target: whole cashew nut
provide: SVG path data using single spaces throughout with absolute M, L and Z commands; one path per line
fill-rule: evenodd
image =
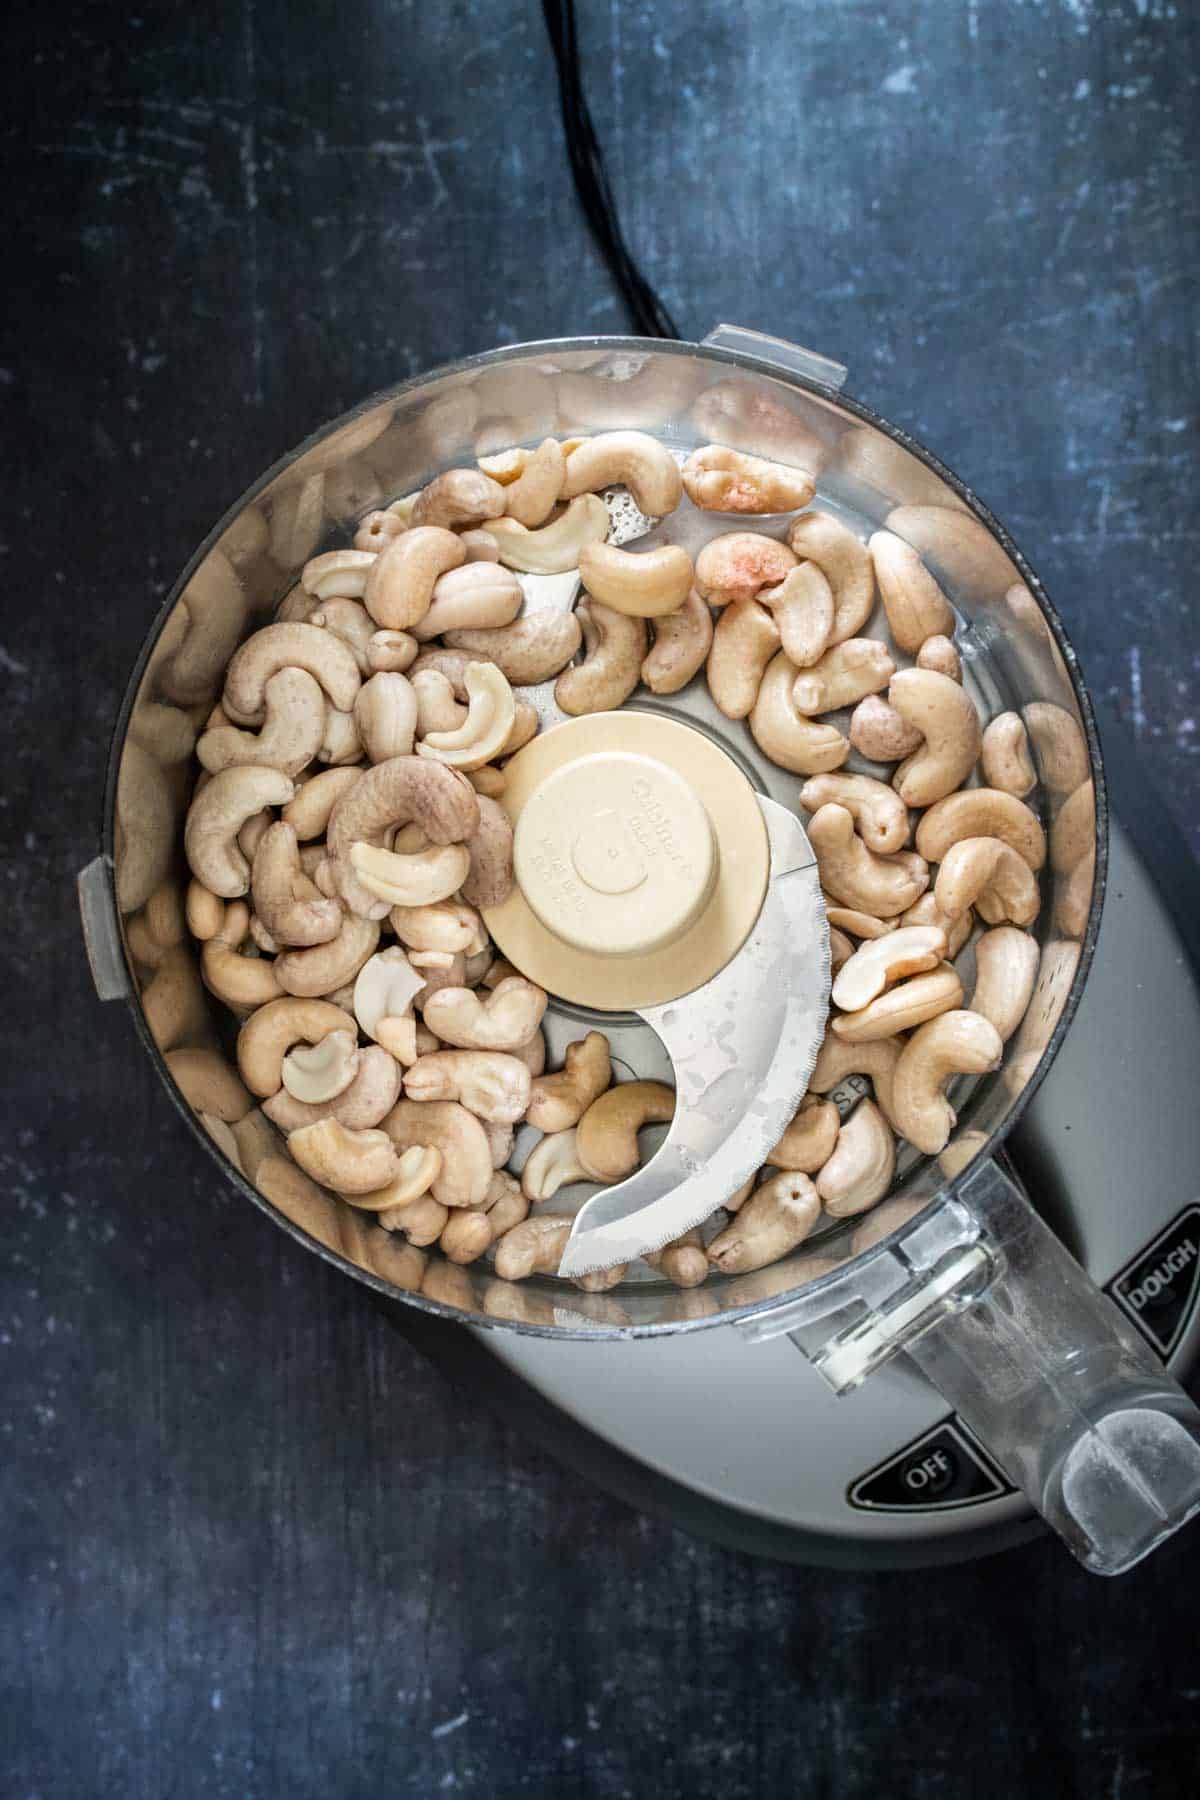
M 234 901 L 226 908 L 220 927 L 203 945 L 201 953 L 201 971 L 205 985 L 220 999 L 237 1011 L 252 1010 L 282 996 L 283 990 L 271 961 L 239 953 L 249 933 L 251 921 L 250 909 L 241 901 Z
M 877 692 L 886 686 L 895 672 L 895 665 L 885 645 L 875 639 L 852 638 L 844 640 L 825 652 L 815 665 L 798 673 L 793 683 L 792 700 L 797 711 L 807 716 L 854 705 L 868 693 Z
M 383 1121 L 383 1128 L 399 1151 L 415 1145 L 432 1146 L 441 1151 L 442 1167 L 431 1186 L 433 1197 L 445 1207 L 481 1207 L 489 1191 L 494 1173 L 487 1136 L 480 1120 L 457 1102 L 400 1100 Z
M 668 1122 L 674 1115 L 675 1091 L 661 1082 L 636 1080 L 610 1088 L 592 1103 L 583 1114 L 576 1129 L 580 1161 L 594 1180 L 609 1183 L 621 1180 L 636 1169 L 640 1160 L 637 1134 L 646 1124 Z
M 576 1125 L 590 1106 L 609 1086 L 611 1079 L 610 1047 L 607 1037 L 598 1031 L 591 1031 L 583 1039 L 574 1041 L 566 1047 L 563 1070 L 547 1075 L 540 1075 L 533 1081 L 525 1117 L 529 1124 L 548 1134 L 560 1133 Z
M 835 977 L 839 970 L 849 959 L 854 952 L 855 947 L 851 939 L 840 930 L 832 926 L 829 930 L 831 971 Z
M 576 614 L 545 611 L 522 616 L 506 627 L 454 631 L 445 634 L 450 650 L 423 652 L 416 666 L 440 666 L 449 674 L 448 663 L 454 651 L 466 653 L 463 661 L 494 663 L 514 686 L 537 685 L 556 676 L 576 653 L 583 638 Z
M 642 514 L 652 518 L 663 517 L 677 508 L 684 488 L 680 471 L 668 447 L 656 438 L 637 431 L 613 431 L 583 440 L 566 455 L 562 499 L 596 493 L 607 486 L 624 483 Z
M 951 639 L 944 635 L 935 635 L 925 641 L 917 653 L 915 661 L 918 668 L 929 669 L 946 676 L 961 685 L 963 680 L 962 664 L 960 656 Z
M 720 613 L 713 631 L 706 672 L 709 691 L 721 712 L 731 719 L 742 719 L 751 713 L 759 693 L 765 671 L 780 647 L 780 630 L 772 614 L 755 599 L 733 603 Z
M 568 1128 L 543 1136 L 530 1153 L 522 1170 L 521 1181 L 522 1192 L 530 1202 L 549 1200 L 564 1186 L 593 1179 L 579 1158 L 576 1128 Z
M 759 515 L 792 512 L 809 504 L 816 489 L 811 475 L 805 470 L 762 459 L 715 443 L 692 452 L 682 469 L 682 484 L 691 502 L 702 510 Z
M 881 1038 L 889 1038 L 961 1005 L 963 998 L 962 982 L 952 964 L 943 962 L 931 971 L 900 982 L 855 1012 L 842 1014 L 832 1020 L 831 1028 L 835 1036 L 852 1043 L 865 1043 Z
M 294 778 L 317 756 L 325 731 L 326 700 L 316 680 L 303 669 L 290 667 L 282 669 L 268 680 L 265 689 L 265 722 L 257 734 L 226 724 L 203 732 L 196 744 L 196 753 L 202 766 L 213 774 L 232 766 L 267 766 Z
M 323 602 L 309 615 L 307 623 L 331 632 L 350 648 L 363 678 L 374 672 L 371 665 L 371 647 L 376 631 L 376 625 L 362 604 L 357 599 L 335 598 Z
M 330 1033 L 315 1046 L 298 1046 L 285 1055 L 282 1066 L 283 1088 L 294 1099 L 311 1105 L 331 1101 L 347 1090 L 358 1073 L 359 1055 L 355 1034 L 339 1031 Z
M 983 933 L 975 946 L 976 984 L 969 1008 L 990 1021 L 1004 1044 L 1011 1037 L 1025 1015 L 1034 991 L 1041 960 L 1038 943 L 1027 933 L 1010 926 L 1001 926 Z
M 450 899 L 419 907 L 393 907 L 388 920 L 397 937 L 411 950 L 433 950 L 471 955 L 487 947 L 487 935 L 478 911 L 460 900 Z
M 511 1054 L 475 1050 L 452 1050 L 419 1057 L 404 1076 L 405 1093 L 415 1101 L 456 1100 L 477 1116 L 490 1123 L 513 1124 L 524 1116 L 530 1095 L 531 1077 L 526 1066 Z
M 854 1012 L 866 1007 L 887 989 L 911 975 L 924 973 L 937 967 L 946 956 L 947 944 L 945 933 L 938 927 L 908 926 L 875 941 L 862 944 L 843 966 L 832 986 L 831 999 L 843 1011 Z
M 909 806 L 928 806 L 950 794 L 965 781 L 978 760 L 982 736 L 978 715 L 972 697 L 952 679 L 932 671 L 913 668 L 899 671 L 891 680 L 887 698 L 891 706 L 922 733 L 924 743 L 900 764 L 893 779 L 898 792 Z
M 352 1133 L 331 1117 L 303 1128 L 288 1135 L 288 1150 L 301 1169 L 322 1185 L 347 1196 L 364 1195 L 383 1188 L 398 1178 L 401 1172 L 394 1147 L 386 1133 L 377 1129 Z
M 1037 778 L 1030 754 L 1026 725 L 1016 712 L 1005 712 L 992 719 L 983 732 L 981 758 L 984 779 L 991 788 L 1003 791 L 1019 798 L 1030 792 L 1036 784 Z
M 503 511 L 527 529 L 534 529 L 545 522 L 562 493 L 566 466 L 563 448 L 556 438 L 546 438 L 535 451 L 528 453 L 515 479 L 505 485 Z
M 921 732 L 913 726 L 879 695 L 869 695 L 854 710 L 848 727 L 851 745 L 862 755 L 872 762 L 895 762 L 915 751 L 923 741 Z
M 840 1131 L 840 1121 L 837 1106 L 810 1094 L 804 1099 L 782 1137 L 765 1159 L 767 1165 L 784 1170 L 812 1175 L 826 1163 L 833 1152 Z
M 378 625 L 390 631 L 407 631 L 422 620 L 429 611 L 437 579 L 465 562 L 466 551 L 454 533 L 439 526 L 422 526 L 397 536 L 381 551 L 369 573 L 364 593 L 365 608 Z
M 647 629 L 644 621 L 594 601 L 580 603 L 575 614 L 582 627 L 586 649 L 585 659 L 580 665 L 563 670 L 555 685 L 555 698 L 562 711 L 574 716 L 615 709 L 625 701 L 637 686 L 641 663 L 648 648 Z
M 833 897 L 878 919 L 891 918 L 913 905 L 928 886 L 929 874 L 923 859 L 902 853 L 886 858 L 876 855 L 855 832 L 853 816 L 844 806 L 830 803 L 818 809 L 808 823 L 808 837 L 817 856 L 822 886 Z
M 326 709 L 324 733 L 318 752 L 318 760 L 329 765 L 340 766 L 358 762 L 363 756 L 363 747 L 353 712 L 342 712 L 332 706 Z
M 506 567 L 524 572 L 542 574 L 563 573 L 577 569 L 584 545 L 603 542 L 611 526 L 607 507 L 598 496 L 588 493 L 571 499 L 564 511 L 549 523 L 532 531 L 511 517 L 491 517 L 483 526 L 499 545 L 499 559 Z
M 528 1041 L 538 1029 L 547 1004 L 546 992 L 524 978 L 516 975 L 502 981 L 482 1000 L 477 992 L 466 988 L 445 988 L 430 997 L 423 1009 L 426 1022 L 439 1039 L 453 1046 L 470 1049 L 515 1050 Z
M 778 1173 L 753 1192 L 728 1225 L 708 1246 L 707 1254 L 710 1264 L 721 1273 L 740 1274 L 767 1266 L 788 1253 L 808 1236 L 820 1218 L 821 1202 L 812 1181 L 801 1171 Z
M 336 937 L 310 948 L 289 950 L 275 958 L 274 975 L 285 992 L 302 997 L 325 996 L 355 980 L 363 965 L 374 952 L 379 941 L 380 925 L 347 912 L 342 918 Z
M 1030 808 L 1012 794 L 998 788 L 982 787 L 956 792 L 933 804 L 921 819 L 916 835 L 916 850 L 930 862 L 941 862 L 955 843 L 969 837 L 992 837 L 1009 844 L 1036 873 L 1046 861 L 1046 838 L 1040 822 Z
M 993 836 L 961 839 L 946 852 L 933 887 L 936 901 L 942 912 L 954 919 L 973 905 L 985 922 L 992 925 L 1008 922 L 1022 926 L 1033 924 L 1041 905 L 1038 882 L 1025 859 L 1008 844 Z
M 264 715 L 267 682 L 285 668 L 303 669 L 320 684 L 332 706 L 345 713 L 351 710 L 361 682 L 358 665 L 350 647 L 333 633 L 307 623 L 272 623 L 253 634 L 235 653 L 227 668 L 222 704 L 229 718 L 244 725 L 258 723 Z
M 385 1202 L 375 1212 L 376 1223 L 387 1232 L 402 1234 L 413 1247 L 424 1247 L 438 1241 L 451 1216 L 448 1210 L 425 1191 L 412 1194 L 419 1181 L 431 1179 L 427 1174 L 433 1163 L 424 1159 L 435 1154 L 430 1148 L 415 1146 L 404 1155 L 421 1157 L 412 1176 L 401 1184 L 394 1184 L 381 1191 L 378 1196 L 365 1196 L 356 1203 L 362 1207 L 372 1199 Z M 413 1197 L 397 1202 L 397 1192 Z
M 466 841 L 469 863 L 468 871 L 461 884 L 462 897 L 473 907 L 486 908 L 502 904 L 511 892 L 514 880 L 513 857 L 513 828 L 506 811 L 493 799 L 481 794 L 478 799 L 479 823 Z
M 719 535 L 704 546 L 696 560 L 694 582 L 699 594 L 712 605 L 721 607 L 734 602 L 756 599 L 763 588 L 776 588 L 796 565 L 797 559 L 788 547 L 777 540 L 759 533 L 739 531 Z
M 762 589 L 758 598 L 771 612 L 778 626 L 782 648 L 792 662 L 802 669 L 811 667 L 819 662 L 827 648 L 833 627 L 835 609 L 832 588 L 818 565 L 812 562 L 803 562 L 792 569 L 778 586 Z
M 335 802 L 328 821 L 327 846 L 339 892 L 351 909 L 368 918 L 382 918 L 391 904 L 423 903 L 454 893 L 458 883 L 439 894 L 407 895 L 399 892 L 386 902 L 357 878 L 353 860 L 354 849 L 380 849 L 390 828 L 414 821 L 436 847 L 461 843 L 478 825 L 479 813 L 477 798 L 465 778 L 440 763 L 415 756 L 394 758 L 371 768 Z
M 270 767 L 231 767 L 214 775 L 194 797 L 185 826 L 185 853 L 193 875 L 212 893 L 229 900 L 246 894 L 250 885 L 250 866 L 236 843 L 238 832 L 247 819 L 264 808 L 288 804 L 295 791 L 291 778 Z
M 1054 793 L 1071 794 L 1088 779 L 1090 767 L 1086 743 L 1081 728 L 1073 716 L 1063 708 L 1046 702 L 1031 702 L 1023 710 L 1025 723 L 1036 749 L 1044 783 Z
M 814 723 L 796 710 L 792 690 L 798 671 L 781 650 L 767 667 L 750 715 L 750 728 L 755 741 L 772 762 L 795 773 L 807 775 L 825 772 L 837 768 L 846 760 L 850 747 L 848 740 L 832 725 Z
M 568 1215 L 541 1214 L 524 1220 L 511 1227 L 496 1241 L 495 1273 L 502 1281 L 519 1281 L 535 1273 L 551 1273 L 556 1272 L 574 1220 Z
M 693 568 L 691 557 L 679 545 L 663 544 L 643 552 L 631 552 L 607 543 L 586 544 L 580 553 L 579 570 L 582 583 L 593 599 L 617 611 L 640 618 L 656 618 L 672 612 L 682 605 L 692 588 Z
M 285 1133 L 331 1117 L 350 1130 L 368 1129 L 378 1125 L 395 1104 L 400 1094 L 400 1070 L 395 1059 L 379 1045 L 373 1044 L 359 1051 L 357 1072 L 347 1088 L 331 1101 L 308 1103 L 296 1098 L 284 1087 L 263 1102 L 263 1113 Z M 340 1037 L 341 1033 L 331 1033 L 329 1038 Z
M 953 920 L 938 907 L 935 893 L 931 889 L 900 916 L 899 925 L 903 927 L 916 926 L 932 926 L 941 929 L 945 935 L 947 946 L 945 953 L 947 959 L 953 961 L 965 945 L 973 930 L 974 916 L 970 907 Z
M 877 531 L 869 540 L 869 547 L 891 634 L 900 649 L 909 654 L 917 653 L 928 638 L 935 636 L 953 637 L 956 625 L 953 609 L 917 551 L 890 531 Z
M 342 1009 L 322 1000 L 295 998 L 289 996 L 272 1001 L 256 1010 L 242 1025 L 237 1044 L 237 1060 L 242 1077 L 251 1092 L 263 1099 L 276 1094 L 282 1086 L 282 1065 L 284 1056 L 297 1043 L 317 1044 L 333 1031 L 348 1031 L 353 1037 L 356 1033 L 355 1019 Z
M 454 730 L 427 733 L 417 747 L 418 756 L 436 760 L 451 767 L 467 770 L 481 767 L 502 751 L 515 721 L 515 701 L 508 681 L 500 669 L 485 663 L 474 663 L 466 669 L 464 679 L 468 697 L 468 711 L 465 720 Z
M 419 646 L 415 638 L 406 632 L 398 630 L 380 630 L 373 633 L 368 643 L 366 655 L 370 672 L 406 672 L 411 666 L 419 653 Z
M 834 617 L 829 643 L 835 644 L 858 634 L 873 610 L 875 595 L 875 579 L 871 558 L 867 548 L 848 528 L 830 515 L 813 510 L 795 519 L 789 527 L 788 544 L 798 559 L 816 564 L 825 576 L 832 590 L 834 601 Z
M 953 1074 L 981 1074 L 998 1068 L 1004 1047 L 994 1025 L 977 1013 L 954 1009 L 921 1026 L 906 1045 L 897 1064 L 893 1093 L 897 1128 L 919 1151 L 931 1156 L 943 1152 L 956 1122 L 956 1113 L 942 1093 L 942 1086 Z
M 478 526 L 501 510 L 505 503 L 505 494 L 500 485 L 478 469 L 456 468 L 445 471 L 419 492 L 412 507 L 411 523 L 414 528 L 427 527 L 457 528 Z
M 302 871 L 296 831 L 283 820 L 270 824 L 259 845 L 253 861 L 251 889 L 255 911 L 277 943 L 292 946 L 309 946 L 327 943 L 337 935 L 342 923 L 342 908 L 337 900 L 325 898 Z
M 1053 821 L 1050 842 L 1050 860 L 1055 872 L 1068 873 L 1088 855 L 1094 853 L 1096 839 L 1095 820 L 1095 800 L 1093 783 L 1089 780 L 1064 800 Z
M 897 930 L 900 923 L 900 918 L 879 919 L 868 913 L 849 907 L 841 906 L 825 894 L 826 916 L 831 929 L 837 928 L 855 938 L 866 940 L 875 940 Z
M 799 799 L 806 811 L 813 813 L 828 804 L 838 804 L 851 813 L 857 831 L 869 848 L 882 856 L 902 850 L 907 843 L 910 824 L 908 809 L 892 787 L 869 776 L 840 773 L 828 773 L 811 777 L 801 787 Z
M 164 1055 L 167 1068 L 192 1111 L 207 1113 L 231 1124 L 240 1121 L 251 1109 L 254 1103 L 251 1095 L 224 1057 L 211 1049 L 172 1049 Z
M 830 1218 L 844 1218 L 866 1211 L 886 1194 L 891 1184 L 895 1167 L 895 1140 L 891 1129 L 878 1106 L 864 1098 L 842 1126 L 835 1150 L 816 1176 L 816 1189 Z
M 379 553 L 395 537 L 400 535 L 407 527 L 404 521 L 394 513 L 384 510 L 376 510 L 367 514 L 359 523 L 353 542 L 355 550 Z
M 322 601 L 340 598 L 359 599 L 363 593 L 368 573 L 374 561 L 374 550 L 338 549 L 312 558 L 302 568 L 300 580 L 303 589 Z
M 359 768 L 334 768 L 316 774 L 297 787 L 293 798 L 284 808 L 282 820 L 293 828 L 298 839 L 303 843 L 324 837 L 335 802 L 356 783 L 362 772 Z
M 810 1093 L 825 1094 L 838 1087 L 849 1075 L 860 1075 L 871 1079 L 876 1100 L 894 1129 L 899 1130 L 894 1110 L 893 1091 L 895 1072 L 903 1046 L 903 1040 L 897 1037 L 885 1037 L 863 1042 L 847 1042 L 827 1030 L 809 1084 Z
M 512 622 L 520 614 L 525 594 L 515 574 L 494 562 L 477 560 L 468 562 L 440 576 L 434 588 L 431 605 L 424 617 L 412 627 L 412 636 L 420 642 L 425 642 L 448 630 L 502 627 Z
M 417 700 L 411 684 L 403 674 L 395 672 L 378 672 L 365 681 L 355 701 L 354 720 L 362 746 L 370 762 L 375 764 L 412 753 L 417 719 Z
M 708 607 L 693 588 L 681 606 L 653 621 L 654 645 L 641 664 L 641 682 L 653 692 L 660 695 L 673 694 L 683 689 L 704 664 L 713 642 L 713 623 Z

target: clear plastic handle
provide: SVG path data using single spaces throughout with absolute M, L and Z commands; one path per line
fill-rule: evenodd
M 1200 1412 L 1120 1312 L 1096 1287 L 1036 1214 L 1022 1191 L 998 1163 L 985 1158 L 957 1189 L 954 1198 L 913 1221 L 912 1229 L 859 1276 L 848 1266 L 846 1288 L 832 1316 L 843 1324 L 831 1337 L 829 1306 L 785 1321 L 795 1340 L 840 1393 L 856 1386 L 895 1351 L 904 1348 L 1089 1571 L 1109 1575 L 1125 1572 L 1200 1511 Z

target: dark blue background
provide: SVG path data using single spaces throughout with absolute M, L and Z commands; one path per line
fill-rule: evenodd
M 1051 1543 L 937 1576 L 832 1574 L 752 1562 L 635 1515 L 560 1469 L 444 1381 L 341 1279 L 225 1191 L 164 1102 L 123 1014 L 93 1002 L 70 887 L 95 840 L 106 741 L 125 676 L 159 598 L 204 531 L 263 466 L 330 415 L 387 382 L 498 341 L 625 328 L 623 315 L 581 226 L 567 177 L 541 10 L 528 4 L 148 4 L 12 8 L 3 65 L 8 214 L 0 394 L 6 410 L 0 683 L 4 694 L 4 1244 L 0 1788 L 15 1796 L 603 1796 L 1062 1796 L 1132 1800 L 1191 1792 L 1198 1760 L 1197 1534 L 1115 1585 L 1084 1577 Z M 689 337 L 726 318 L 799 340 L 850 364 L 850 387 L 969 476 L 1048 581 L 1100 700 L 1124 715 L 1140 742 L 1146 775 L 1197 845 L 1197 15 L 1185 0 L 788 0 L 581 7 L 590 91 L 632 243 Z

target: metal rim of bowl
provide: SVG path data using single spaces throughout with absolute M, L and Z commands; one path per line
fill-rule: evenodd
M 317 430 L 271 465 L 216 522 L 172 585 L 144 639 L 119 707 L 108 751 L 100 842 L 116 917 L 114 853 L 116 784 L 129 721 L 145 669 L 161 631 L 195 571 L 250 503 L 308 451 L 378 406 L 413 393 L 431 381 L 538 354 L 549 357 L 566 352 L 599 351 L 620 354 L 699 355 L 712 363 L 745 370 L 808 392 L 877 430 L 936 474 L 999 544 L 1031 592 L 1049 626 L 1069 678 L 1083 724 L 1095 797 L 1096 847 L 1092 896 L 1078 962 L 1062 1011 L 1030 1077 L 976 1157 L 928 1198 L 927 1206 L 952 1195 L 980 1156 L 998 1153 L 1040 1087 L 1073 1020 L 1088 977 L 1098 938 L 1107 880 L 1109 807 L 1104 766 L 1095 714 L 1073 645 L 1043 584 L 1006 529 L 959 476 L 914 437 L 847 393 L 752 354 L 683 341 L 617 336 L 588 336 L 532 341 L 491 350 L 447 363 L 379 391 Z M 176 1110 L 225 1177 L 293 1239 L 379 1295 L 456 1323 L 541 1337 L 587 1341 L 657 1337 L 729 1325 L 778 1309 L 799 1293 L 812 1294 L 842 1278 L 848 1263 L 795 1289 L 695 1319 L 637 1325 L 544 1325 L 478 1315 L 396 1286 L 310 1235 L 271 1203 L 224 1154 L 186 1104 L 146 1023 L 132 969 L 126 999 L 140 1040 Z M 875 1257 L 896 1244 L 907 1227 L 905 1221 L 862 1255 Z

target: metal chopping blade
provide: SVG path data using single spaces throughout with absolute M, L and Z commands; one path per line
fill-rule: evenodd
M 669 1132 L 653 1159 L 631 1177 L 587 1200 L 578 1213 L 557 1273 L 568 1278 L 611 1267 L 660 1248 L 704 1220 L 760 1167 L 784 1131 L 806 1090 L 826 1025 L 830 971 L 828 932 L 815 858 L 797 818 L 776 802 L 756 795 L 767 825 L 771 865 L 767 892 L 756 924 L 735 957 L 704 986 L 676 1001 L 637 1011 L 660 1037 L 674 1064 L 677 1102 Z

